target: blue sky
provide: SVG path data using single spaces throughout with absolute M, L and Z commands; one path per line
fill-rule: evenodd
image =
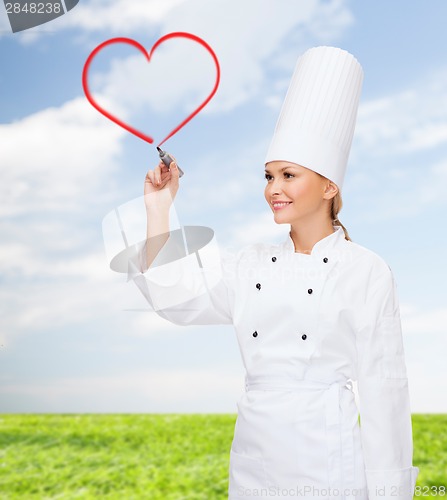
M 76 8 L 51 23 L 21 33 L 11 34 L 3 4 L 0 8 L 0 142 L 1 146 L 0 333 L 0 412 L 236 412 L 236 402 L 243 388 L 243 368 L 234 330 L 229 326 L 180 327 L 166 322 L 150 311 L 133 283 L 109 269 L 102 233 L 102 219 L 114 208 L 142 196 L 144 174 L 159 161 L 154 147 L 121 130 L 93 109 L 84 97 L 81 82 L 82 67 L 90 52 L 105 39 L 121 36 L 134 38 L 149 49 L 163 34 L 184 30 L 204 38 L 218 54 L 222 72 L 219 90 L 207 108 L 163 146 L 175 156 L 185 173 L 174 205 L 181 224 L 212 226 L 221 245 L 237 248 L 256 241 L 283 241 L 289 226 L 276 226 L 263 197 L 264 158 L 297 57 L 309 47 L 320 45 L 340 46 L 354 54 L 364 67 L 365 76 L 355 136 L 344 184 L 341 219 L 354 241 L 380 254 L 390 265 L 397 281 L 413 412 L 446 412 L 447 369 L 442 355 L 447 351 L 445 192 L 447 181 L 447 43 L 445 2 L 298 0 L 192 0 L 134 1 L 82 0 Z M 112 47 L 98 56 L 91 68 L 91 86 L 98 99 L 159 141 L 210 93 L 214 77 L 213 63 L 198 46 L 173 40 L 148 65 L 129 47 Z M 134 221 L 144 234 L 145 214 L 140 212 Z

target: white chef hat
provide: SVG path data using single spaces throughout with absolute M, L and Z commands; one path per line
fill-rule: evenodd
M 322 46 L 309 49 L 298 59 L 276 126 L 264 163 L 276 160 L 290 161 L 310 169 L 326 177 L 335 183 L 341 192 L 354 131 L 363 78 L 363 70 L 354 56 L 344 50 L 333 47 Z

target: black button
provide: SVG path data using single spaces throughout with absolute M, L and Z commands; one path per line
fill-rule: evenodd
M 262 284 L 258 283 L 257 282 L 256 287 L 259 291 L 261 289 L 261 285 Z
M 313 290 L 312 289 L 308 289 L 308 294 L 312 294 Z
M 276 260 L 276 257 L 272 257 L 272 261 L 275 262 L 276 262 L 277 258 Z
M 303 334 L 301 338 L 304 340 L 306 340 L 307 336 L 306 334 Z
M 258 334 L 256 330 L 254 333 L 253 331 L 253 337 L 257 337 Z
M 323 262 L 326 263 L 328 262 L 328 258 L 326 256 L 324 259 L 323 257 Z

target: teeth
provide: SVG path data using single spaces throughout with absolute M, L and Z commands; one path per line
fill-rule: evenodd
M 285 202 L 287 203 L 273 203 L 273 206 L 276 207 L 282 207 L 287 205 L 291 203 L 289 202 Z

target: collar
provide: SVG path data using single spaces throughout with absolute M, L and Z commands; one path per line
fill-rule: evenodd
M 283 244 L 283 248 L 287 253 L 291 253 L 304 258 L 309 258 L 333 248 L 340 243 L 340 241 L 345 239 L 343 228 L 340 226 L 333 226 L 334 232 L 315 243 L 310 254 L 306 254 L 298 252 L 295 252 L 295 248 L 294 243 L 291 236 L 291 232 L 288 233 L 286 240 Z

